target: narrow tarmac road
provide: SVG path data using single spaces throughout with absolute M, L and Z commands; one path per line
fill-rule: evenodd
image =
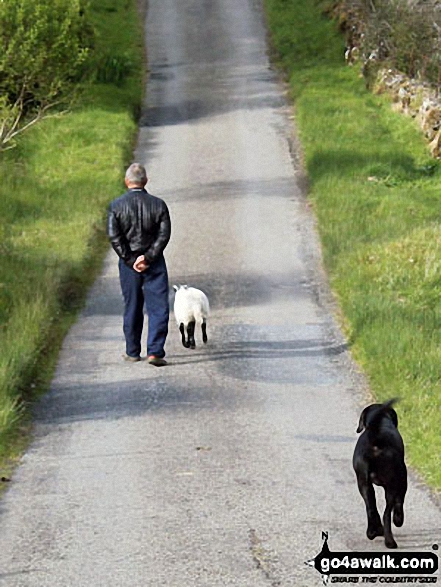
M 148 0 L 147 35 L 150 78 L 136 157 L 148 167 L 150 191 L 168 201 L 174 232 L 166 253 L 171 283 L 188 283 L 207 291 L 213 310 L 208 326 L 209 344 L 192 351 L 183 348 L 171 315 L 167 368 L 123 363 L 122 310 L 115 255 L 111 251 L 80 318 L 67 337 L 51 391 L 37 407 L 35 438 L 0 505 L 0 585 L 11 587 L 226 587 L 308 587 L 322 584 L 318 573 L 304 564 L 322 549 L 321 532 L 328 531 L 331 551 L 385 551 L 381 539 L 369 543 L 365 536 L 365 511 L 350 466 L 359 411 L 365 399 L 342 340 L 320 295 L 322 285 L 312 219 L 299 188 L 298 174 L 290 152 L 289 111 L 276 76 L 269 66 L 261 4 L 259 0 Z M 394 533 L 401 549 L 429 551 L 441 539 L 441 513 L 425 489 L 412 480 L 408 495 L 405 526 Z

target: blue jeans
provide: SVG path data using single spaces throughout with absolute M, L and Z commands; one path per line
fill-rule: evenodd
M 168 332 L 169 310 L 169 287 L 167 270 L 164 258 L 163 255 L 149 266 L 146 271 L 139 273 L 129 267 L 120 259 L 119 263 L 120 283 L 125 305 L 123 327 L 126 343 L 126 354 L 132 357 L 138 357 L 141 352 L 141 341 L 144 319 L 144 304 L 148 319 L 147 356 L 154 355 L 161 358 L 165 356 L 164 346 Z

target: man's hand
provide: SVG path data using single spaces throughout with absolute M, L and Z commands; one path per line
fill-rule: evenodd
M 134 270 L 140 273 L 147 269 L 149 266 L 148 262 L 146 260 L 144 255 L 140 255 L 136 260 L 133 266 Z

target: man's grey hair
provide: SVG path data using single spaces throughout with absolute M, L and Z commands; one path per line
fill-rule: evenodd
M 147 182 L 147 175 L 146 170 L 143 165 L 137 163 L 133 163 L 128 168 L 125 175 L 126 181 L 130 183 L 144 186 Z

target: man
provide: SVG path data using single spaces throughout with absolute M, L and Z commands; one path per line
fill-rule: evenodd
M 113 248 L 119 257 L 119 270 L 121 287 L 125 305 L 123 329 L 126 341 L 126 354 L 123 358 L 128 361 L 141 361 L 141 340 L 144 317 L 143 311 L 145 306 L 148 318 L 147 357 L 149 363 L 156 366 L 166 366 L 164 346 L 168 332 L 169 309 L 168 292 L 168 275 L 163 252 L 170 239 L 171 226 L 168 208 L 164 201 L 148 193 L 145 188 L 148 180 L 145 168 L 138 163 L 134 163 L 126 170 L 125 181 L 128 191 L 120 197 L 111 202 L 108 213 L 108 236 Z

